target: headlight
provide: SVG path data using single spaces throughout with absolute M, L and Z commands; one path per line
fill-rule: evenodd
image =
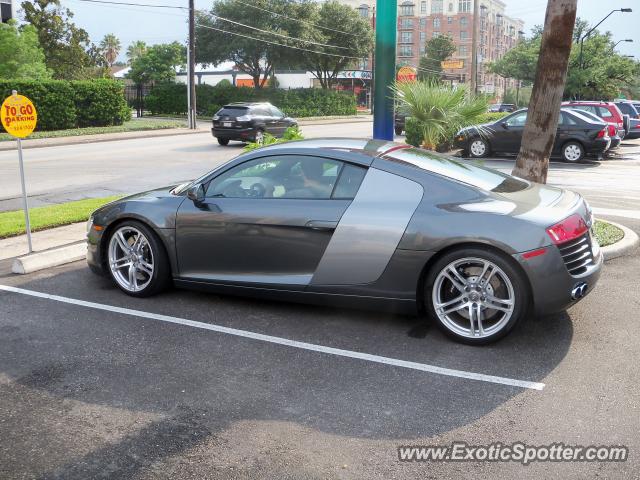
M 93 220 L 94 222 L 93 216 L 90 216 L 88 221 L 87 224 L 87 231 L 88 233 L 91 229 L 93 225 Z
M 214 115 L 213 117 L 213 121 L 217 121 L 221 118 L 217 115 Z

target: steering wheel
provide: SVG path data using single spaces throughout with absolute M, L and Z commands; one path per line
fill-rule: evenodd
M 255 183 L 250 187 L 249 196 L 262 198 L 263 197 L 264 197 L 266 192 L 266 188 L 263 184 L 259 183 Z

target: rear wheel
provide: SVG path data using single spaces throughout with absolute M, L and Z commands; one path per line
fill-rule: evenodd
M 563 146 L 562 151 L 562 155 L 565 162 L 572 163 L 577 163 L 583 160 L 585 155 L 584 149 L 580 143 L 576 142 L 568 142 Z
M 476 158 L 481 158 L 485 157 L 489 154 L 490 150 L 489 145 L 487 141 L 481 138 L 475 138 L 470 141 L 468 151 L 470 156 Z
M 151 229 L 142 223 L 131 220 L 118 225 L 110 235 L 107 250 L 108 267 L 111 277 L 122 291 L 129 295 L 139 297 L 146 297 L 158 293 L 167 287 L 170 281 L 170 269 L 167 255 L 162 244 Z
M 519 271 L 503 256 L 490 250 L 479 248 L 465 248 L 447 253 L 435 263 L 426 278 L 424 296 L 427 313 L 435 320 L 438 327 L 447 335 L 462 343 L 481 345 L 495 341 L 506 335 L 526 313 L 529 298 L 526 282 Z
M 218 143 L 222 146 L 227 146 L 229 143 L 229 139 L 227 138 L 220 138 L 218 137 L 217 139 Z

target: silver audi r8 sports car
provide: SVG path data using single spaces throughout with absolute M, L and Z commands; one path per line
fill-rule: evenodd
M 278 144 L 245 153 L 190 183 L 126 197 L 98 209 L 90 218 L 88 232 L 88 264 L 94 271 L 108 274 L 125 293 L 139 297 L 154 295 L 169 285 L 338 306 L 361 306 L 428 315 L 446 334 L 464 343 L 484 344 L 506 335 L 530 310 L 539 314 L 561 311 L 583 298 L 597 283 L 603 258 L 592 232 L 593 217 L 585 200 L 576 193 L 529 182 L 480 166 L 402 144 L 358 139 L 321 139 Z

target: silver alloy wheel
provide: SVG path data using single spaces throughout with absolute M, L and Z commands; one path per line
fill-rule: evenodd
M 472 142 L 470 146 L 470 152 L 474 155 L 472 156 L 480 157 L 484 156 L 486 152 L 487 148 L 486 144 L 483 140 L 477 139 L 473 141 Z
M 263 144 L 264 140 L 264 135 L 262 131 L 260 130 L 258 130 L 255 135 L 255 143 L 262 144 Z
M 432 292 L 432 300 L 435 313 L 444 326 L 454 333 L 467 338 L 484 338 L 494 335 L 506 326 L 513 313 L 515 305 L 515 295 L 512 283 L 505 272 L 493 262 L 480 258 L 468 257 L 456 260 L 447 265 L 436 277 Z
M 578 145 L 574 144 L 570 144 L 564 147 L 564 153 L 565 159 L 571 162 L 575 162 L 579 160 L 582 156 L 582 151 Z
M 117 229 L 110 238 L 108 249 L 108 257 L 109 267 L 113 277 L 121 288 L 130 292 L 139 292 L 148 286 L 152 279 L 154 270 L 154 261 L 152 249 L 146 236 L 136 228 L 129 226 L 124 226 Z

